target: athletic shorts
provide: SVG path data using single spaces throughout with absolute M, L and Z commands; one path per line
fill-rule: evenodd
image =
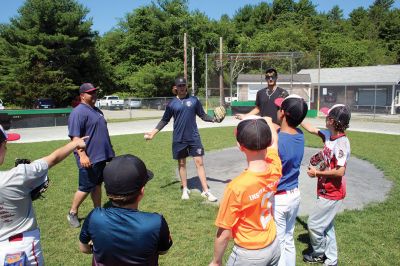
M 173 159 L 178 160 L 178 159 L 182 159 L 190 156 L 194 157 L 203 156 L 204 154 L 204 149 L 201 143 L 201 142 L 184 143 L 178 142 L 173 142 L 172 147 Z
M 79 185 L 78 190 L 84 192 L 91 192 L 96 186 L 101 184 L 103 181 L 103 171 L 106 165 L 106 161 L 102 161 L 94 164 L 89 168 L 79 168 Z

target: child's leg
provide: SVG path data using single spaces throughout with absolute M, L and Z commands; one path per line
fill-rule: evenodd
M 326 247 L 325 254 L 327 258 L 325 261 L 326 266 L 327 265 L 336 265 L 338 260 L 338 255 L 337 244 L 336 239 L 334 226 L 334 222 L 332 222 L 330 226 L 327 228 L 326 233 Z
M 319 197 L 317 201 L 317 205 L 313 212 L 310 215 L 308 221 L 308 226 L 311 245 L 313 249 L 313 254 L 317 256 L 322 255 L 326 252 L 326 231 L 329 227 L 333 221 L 337 212 L 340 208 L 342 204 L 342 201 L 330 200 L 320 197 Z

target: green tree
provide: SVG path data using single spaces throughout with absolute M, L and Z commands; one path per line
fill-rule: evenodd
M 10 24 L 3 24 L 0 29 L 0 85 L 5 95 L 7 101 L 28 107 L 32 105 L 32 99 L 40 97 L 53 97 L 60 106 L 68 104 L 67 100 L 77 89 L 79 84 L 84 81 L 96 83 L 101 86 L 101 74 L 98 69 L 99 61 L 99 56 L 96 52 L 95 45 L 96 34 L 90 30 L 92 22 L 86 18 L 88 10 L 73 0 L 61 0 L 57 1 L 47 0 L 27 0 L 18 11 L 19 15 L 11 19 Z

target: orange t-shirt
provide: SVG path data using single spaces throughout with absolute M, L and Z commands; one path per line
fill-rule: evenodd
M 216 220 L 215 225 L 222 228 L 231 230 L 236 245 L 251 250 L 264 248 L 273 242 L 276 236 L 276 226 L 272 214 L 272 205 L 271 200 L 275 194 L 282 170 L 281 162 L 277 150 L 270 148 L 267 152 L 268 169 L 264 172 L 253 172 L 246 170 L 230 182 L 226 187 Z

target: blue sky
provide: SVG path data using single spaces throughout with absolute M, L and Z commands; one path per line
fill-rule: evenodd
M 98 31 L 102 34 L 108 31 L 117 24 L 119 19 L 123 18 L 125 14 L 138 7 L 151 3 L 151 0 L 77 0 L 90 10 L 89 17 L 93 17 L 93 29 Z M 190 10 L 194 10 L 198 9 L 212 19 L 219 19 L 221 15 L 226 14 L 230 16 L 234 15 L 237 10 L 246 4 L 250 4 L 254 5 L 264 1 L 248 0 L 189 0 L 189 6 Z M 371 0 L 321 0 L 319 1 L 313 0 L 313 4 L 317 5 L 317 10 L 321 12 L 328 12 L 334 5 L 338 5 L 344 12 L 345 17 L 354 9 L 361 6 L 367 8 L 375 1 Z M 17 15 L 17 10 L 24 2 L 24 0 L 0 0 L 0 23 L 8 23 L 10 18 Z M 396 0 L 393 7 L 400 8 L 400 0 Z M 271 3 L 273 1 L 271 0 L 265 2 Z

